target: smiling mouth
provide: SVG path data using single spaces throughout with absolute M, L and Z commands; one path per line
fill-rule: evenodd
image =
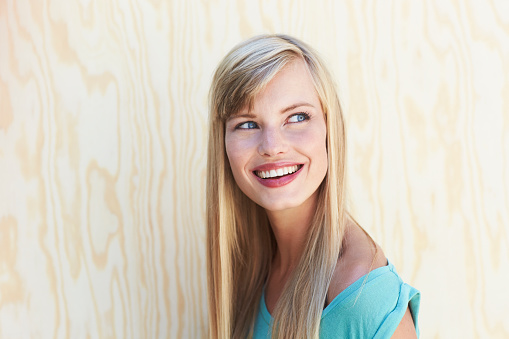
M 289 166 L 276 169 L 274 169 L 266 171 L 254 171 L 255 175 L 262 179 L 269 179 L 280 178 L 294 173 L 298 171 L 304 165 L 292 165 L 294 166 Z

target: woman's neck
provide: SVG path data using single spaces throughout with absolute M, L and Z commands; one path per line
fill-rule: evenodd
M 282 277 L 288 277 L 297 265 L 304 250 L 309 232 L 309 228 L 316 209 L 318 193 L 316 191 L 312 196 L 307 199 L 303 204 L 297 207 L 281 211 L 266 211 L 277 243 L 277 248 L 272 265 L 271 272 Z

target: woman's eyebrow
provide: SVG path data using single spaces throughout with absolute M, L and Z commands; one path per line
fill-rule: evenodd
M 296 108 L 301 107 L 308 107 L 315 108 L 315 106 L 307 102 L 300 102 L 291 105 L 281 110 L 280 113 L 283 114 Z M 245 118 L 252 119 L 256 118 L 256 115 L 251 112 L 244 112 L 242 113 L 232 114 L 231 116 L 227 118 L 227 121 L 238 118 Z
M 294 109 L 298 107 L 306 106 L 308 107 L 315 108 L 315 106 L 309 103 L 305 102 L 301 102 L 299 103 L 293 104 L 281 110 L 281 114 L 285 113 Z
M 246 118 L 253 119 L 257 116 L 256 115 L 250 112 L 245 112 L 243 113 L 233 114 L 228 117 L 227 120 L 227 121 L 238 118 Z

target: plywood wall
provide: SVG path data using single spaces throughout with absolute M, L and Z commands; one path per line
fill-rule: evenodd
M 257 1 L 1 0 L 0 5 L 0 338 L 205 338 L 207 320 L 206 297 L 204 203 L 207 113 L 207 92 L 214 66 L 233 45 L 254 34 L 280 32 L 298 36 L 320 51 L 336 75 L 347 119 L 348 137 L 349 200 L 353 213 L 379 243 L 406 281 L 422 291 L 420 322 L 422 338 L 509 338 L 509 8 L 508 0 L 424 1 Z

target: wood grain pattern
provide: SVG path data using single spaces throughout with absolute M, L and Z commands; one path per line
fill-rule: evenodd
M 302 38 L 320 51 L 336 75 L 347 120 L 349 197 L 352 212 L 381 245 L 404 278 L 422 292 L 420 324 L 422 338 L 509 338 L 509 294 L 506 290 L 509 275 L 509 3 L 503 0 L 435 1 L 197 1 L 129 0 L 91 1 L 49 1 L 7 0 L 0 2 L 0 338 L 205 338 L 207 324 L 204 214 L 207 117 L 207 93 L 214 68 L 224 54 L 241 40 L 258 33 L 283 32 Z

